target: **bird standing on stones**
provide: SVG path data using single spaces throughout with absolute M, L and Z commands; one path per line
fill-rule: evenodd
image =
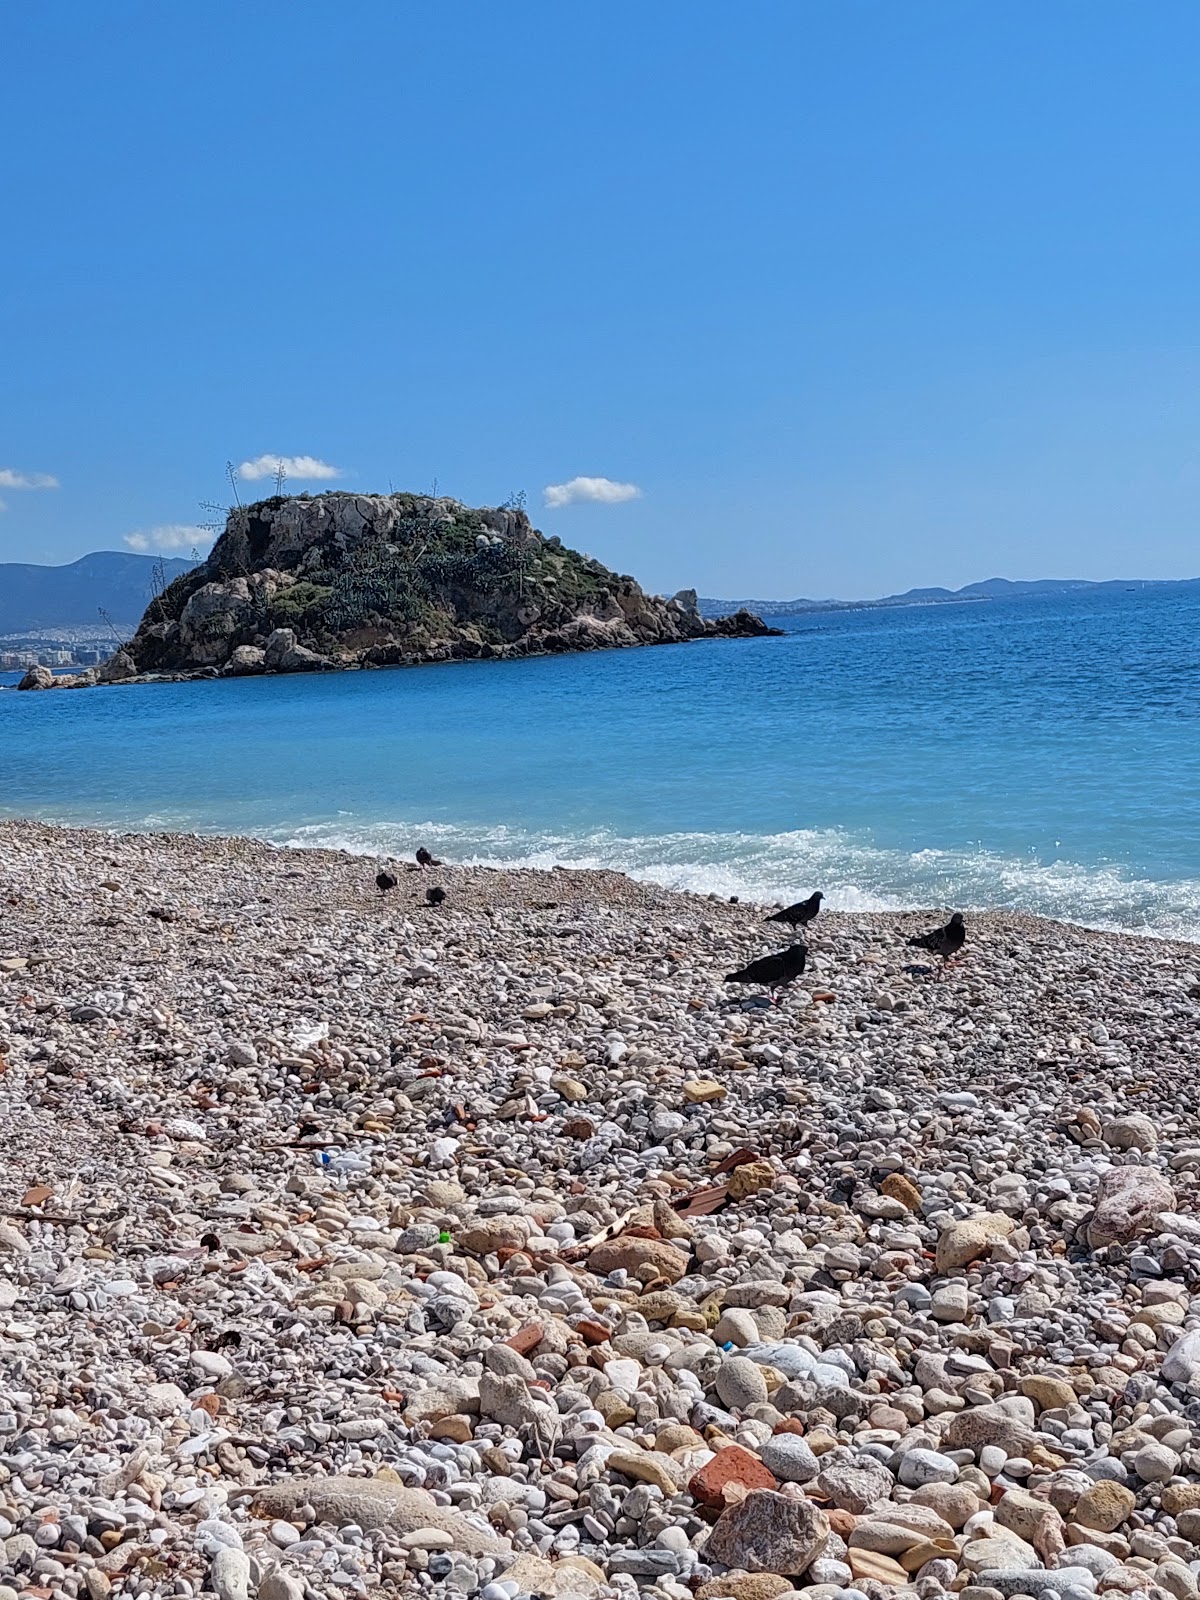
M 770 988 L 774 1001 L 778 999 L 776 991 L 787 986 L 804 971 L 808 951 L 804 944 L 798 942 L 784 950 L 751 962 L 745 967 L 726 976 L 723 981 L 730 983 L 757 984 Z
M 421 868 L 428 867 L 439 866 L 443 863 L 433 856 L 431 852 L 425 847 L 420 847 L 416 852 L 416 861 Z
M 446 900 L 446 891 L 440 885 L 426 890 L 425 897 L 428 904 L 432 907 L 440 906 Z
M 769 916 L 765 921 L 783 923 L 794 927 L 805 927 L 815 919 L 819 912 L 821 903 L 824 897 L 822 892 L 816 891 L 805 900 L 789 906 Z
M 962 912 L 955 912 L 948 923 L 927 933 L 911 937 L 907 941 L 908 947 L 919 948 L 941 957 L 944 971 L 946 966 L 963 948 L 966 938 L 965 920 Z
M 396 887 L 399 879 L 393 874 L 385 870 L 378 873 L 375 880 L 377 887 L 381 894 L 385 894 Z

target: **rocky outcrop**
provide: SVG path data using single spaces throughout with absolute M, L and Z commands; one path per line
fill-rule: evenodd
M 327 670 L 334 665 L 328 658 L 298 644 L 294 630 L 287 628 L 277 628 L 268 637 L 262 655 L 263 665 L 266 670 L 287 672 Z
M 747 611 L 714 621 L 702 618 L 694 589 L 664 599 L 534 529 L 523 510 L 510 507 L 472 509 L 452 500 L 400 494 L 377 496 L 334 493 L 269 500 L 233 511 L 207 562 L 179 577 L 152 603 L 123 655 L 133 673 L 237 676 L 263 672 L 295 672 L 617 648 L 716 637 L 751 637 L 775 632 Z
M 40 665 L 34 665 L 27 670 L 17 686 L 18 690 L 25 691 L 54 688 L 55 680 L 53 672 L 47 667 Z

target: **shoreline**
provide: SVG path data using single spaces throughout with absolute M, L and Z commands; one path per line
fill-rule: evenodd
M 406 860 L 365 846 L 301 844 L 263 834 L 230 833 L 219 827 L 192 829 L 138 825 L 55 822 L 32 816 L 0 816 L 0 844 L 6 829 L 30 828 L 86 838 L 121 838 L 208 842 L 220 846 L 261 848 L 274 854 L 292 852 L 303 857 L 322 857 L 347 863 L 369 861 L 404 865 Z M 1200 938 L 1187 939 L 1149 927 L 1134 929 L 1081 921 L 1015 908 L 994 907 L 972 908 L 968 901 L 928 902 L 921 905 L 838 908 L 827 905 L 822 912 L 822 922 L 835 918 L 889 923 L 915 917 L 932 917 L 961 908 L 973 922 L 992 923 L 1098 935 L 1184 951 L 1200 949 Z M 573 865 L 569 862 L 549 867 L 468 858 L 448 865 L 447 871 L 470 874 L 489 873 L 506 878 L 528 874 L 535 879 L 565 872 L 586 884 L 589 879 L 620 880 L 670 899 L 675 897 L 712 904 L 741 905 L 744 914 L 766 913 L 785 903 L 742 892 L 737 895 L 667 883 L 652 874 L 668 867 L 633 868 Z M 298 829 L 294 826 L 278 830 L 294 837 Z M 423 830 L 415 825 L 410 831 L 415 841 Z
M 967 960 L 942 975 L 904 940 L 940 915 L 824 912 L 806 935 L 810 965 L 778 1002 L 723 982 L 742 963 L 790 942 L 755 906 L 662 889 L 612 872 L 414 866 L 380 894 L 371 858 L 212 836 L 70 829 L 0 822 L 0 1118 L 0 1356 L 20 1378 L 7 1386 L 0 1506 L 12 1592 L 105 1600 L 114 1584 L 144 1595 L 300 1600 L 442 1585 L 465 1596 L 597 1600 L 776 1600 L 797 1587 L 816 1600 L 993 1600 L 1008 1593 L 1188 1600 L 1200 1565 L 1200 1220 L 1200 949 L 996 912 L 969 919 Z

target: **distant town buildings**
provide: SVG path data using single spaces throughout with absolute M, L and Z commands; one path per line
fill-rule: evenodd
M 19 670 L 38 665 L 49 667 L 89 666 L 99 664 L 104 658 L 104 653 L 94 648 L 76 648 L 78 649 L 0 650 L 0 670 Z

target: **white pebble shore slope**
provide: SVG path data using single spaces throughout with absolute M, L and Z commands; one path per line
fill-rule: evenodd
M 397 889 L 379 894 L 372 860 L 195 836 L 110 834 L 0 823 L 0 1600 L 124 1596 L 276 1600 L 380 1594 L 651 1600 L 887 1600 L 898 1597 L 1187 1600 L 1200 1593 L 1200 948 L 1098 933 L 999 913 L 970 919 L 967 959 L 942 977 L 904 943 L 943 916 L 821 915 L 804 976 L 775 1007 L 721 982 L 724 974 L 786 942 L 755 907 L 675 894 L 606 873 L 397 868 Z

